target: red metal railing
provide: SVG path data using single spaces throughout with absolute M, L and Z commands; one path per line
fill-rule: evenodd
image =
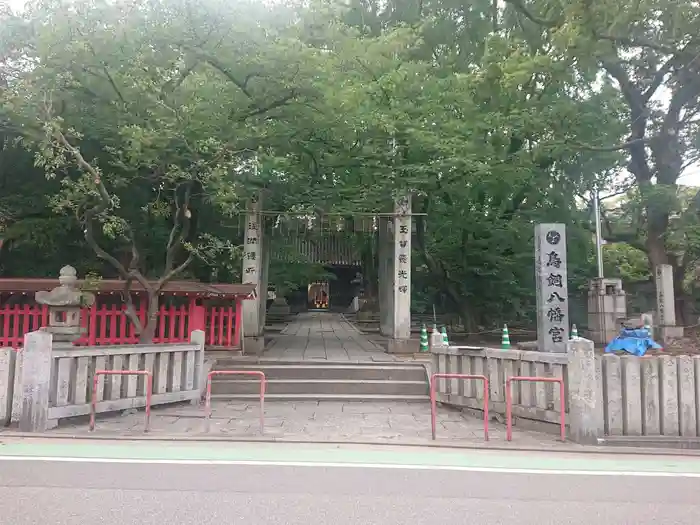
M 144 432 L 149 432 L 153 384 L 153 377 L 151 372 L 143 370 L 134 371 L 122 370 L 96 370 L 93 379 L 89 430 L 94 432 L 96 415 L 97 393 L 99 377 L 109 375 L 141 375 L 146 376 L 145 393 L 146 398 L 145 413 L 145 425 Z
M 264 434 L 264 399 L 266 388 L 266 375 L 261 371 L 252 371 L 248 370 L 244 371 L 215 370 L 209 372 L 207 378 L 207 382 L 205 404 L 205 414 L 206 426 L 208 430 L 212 413 L 211 400 L 211 380 L 214 375 L 232 375 L 255 376 L 259 378 L 260 386 L 259 394 L 260 400 L 260 429 L 261 435 Z
M 159 308 L 154 343 L 188 342 L 191 331 L 197 329 L 205 330 L 205 344 L 210 347 L 235 348 L 240 347 L 240 318 L 241 314 L 240 301 L 236 301 L 236 307 L 198 306 L 163 306 Z M 81 346 L 132 344 L 139 342 L 133 326 L 123 312 L 124 306 L 110 306 L 102 305 L 83 309 L 81 313 L 81 324 L 87 333 L 75 343 Z M 25 334 L 49 324 L 49 312 L 47 306 L 32 306 L 26 305 L 0 306 L 0 347 L 18 348 L 22 346 Z M 142 321 L 146 320 L 146 310 L 144 305 L 136 311 Z
M 436 440 L 436 379 L 440 378 L 453 379 L 473 379 L 483 381 L 483 413 L 484 437 L 485 441 L 489 441 L 489 382 L 487 377 L 483 375 L 455 374 L 447 373 L 435 373 L 431 375 L 430 386 L 431 417 L 432 433 L 432 439 Z
M 512 441 L 512 394 L 511 383 L 514 381 L 540 382 L 551 383 L 558 383 L 560 388 L 560 437 L 561 441 L 566 441 L 565 414 L 565 408 L 566 404 L 564 380 L 562 378 L 544 377 L 515 376 L 507 378 L 505 386 L 506 390 L 506 405 L 507 441 Z

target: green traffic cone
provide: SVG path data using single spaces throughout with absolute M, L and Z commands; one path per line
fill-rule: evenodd
M 579 336 L 577 328 L 575 324 L 573 324 L 571 330 L 571 335 L 570 339 L 575 339 L 579 338 Z
M 422 327 L 420 335 L 420 352 L 428 352 L 429 348 L 427 330 L 425 324 L 423 324 Z
M 511 345 L 509 335 L 508 328 L 506 324 L 505 323 L 502 332 L 502 349 L 510 349 Z
M 449 342 L 448 337 L 446 331 L 446 327 L 443 326 L 442 331 L 441 330 L 443 344 L 446 346 L 449 346 Z

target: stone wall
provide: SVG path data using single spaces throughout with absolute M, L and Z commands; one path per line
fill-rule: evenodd
M 50 333 L 38 331 L 26 335 L 24 348 L 19 351 L 0 347 L 0 424 L 17 423 L 22 431 L 42 431 L 56 426 L 61 419 L 90 414 L 95 370 L 130 371 L 146 370 L 152 373 L 152 405 L 186 401 L 199 401 L 204 391 L 207 371 L 204 359 L 204 332 L 195 330 L 191 336 L 191 343 L 155 345 L 134 345 L 89 347 L 53 346 Z M 146 377 L 136 375 L 98 375 L 96 395 L 96 413 L 103 413 L 141 407 L 146 405 Z

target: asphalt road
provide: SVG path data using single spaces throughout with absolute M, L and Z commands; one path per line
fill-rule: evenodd
M 0 523 L 10 525 L 230 525 L 234 524 L 259 525 L 445 525 L 450 524 L 509 525 L 639 525 L 650 524 L 697 525 L 700 521 L 700 478 L 572 475 L 564 473 L 547 474 L 305 466 L 226 465 L 17 461 L 0 461 Z

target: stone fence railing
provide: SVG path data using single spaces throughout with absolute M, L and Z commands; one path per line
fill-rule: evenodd
M 442 373 L 484 375 L 489 379 L 489 409 L 492 414 L 505 414 L 505 382 L 508 377 L 525 376 L 566 377 L 568 359 L 566 354 L 558 354 L 516 350 L 480 349 L 465 347 L 438 347 L 433 349 L 433 372 Z M 560 390 L 558 385 L 550 383 L 513 382 L 512 386 L 513 416 L 534 422 L 560 424 Z M 483 406 L 483 387 L 480 381 L 456 379 L 437 379 L 436 401 L 465 408 L 481 410 Z M 565 400 L 567 410 L 569 400 Z
M 148 370 L 152 375 L 152 405 L 199 400 L 205 388 L 206 373 L 204 359 L 204 333 L 198 330 L 191 333 L 191 343 L 86 347 L 54 347 L 50 333 L 39 331 L 25 335 L 25 347 L 19 351 L 8 348 L 0 348 L 0 426 L 18 422 L 21 431 L 38 432 L 55 427 L 61 419 L 90 414 L 95 370 L 120 371 Z M 99 375 L 97 384 L 96 413 L 102 413 L 141 407 L 146 405 L 146 377 L 134 375 Z
M 642 358 L 627 356 L 605 355 L 596 359 L 598 383 L 598 399 L 602 400 L 605 436 L 653 436 L 700 437 L 700 356 L 651 356 Z
M 592 342 L 582 339 L 569 341 L 566 355 L 526 351 L 434 346 L 432 373 L 483 374 L 490 380 L 490 412 L 505 415 L 505 379 L 513 375 L 564 378 L 566 415 L 569 437 L 581 443 L 596 443 L 603 439 L 616 436 L 635 437 L 700 438 L 700 356 L 654 356 L 642 357 L 609 355 L 595 356 Z M 559 390 L 557 384 L 516 382 L 512 387 L 514 424 L 558 424 L 560 415 Z M 474 381 L 449 379 L 437 379 L 437 401 L 457 407 L 480 410 L 484 404 L 480 385 Z

